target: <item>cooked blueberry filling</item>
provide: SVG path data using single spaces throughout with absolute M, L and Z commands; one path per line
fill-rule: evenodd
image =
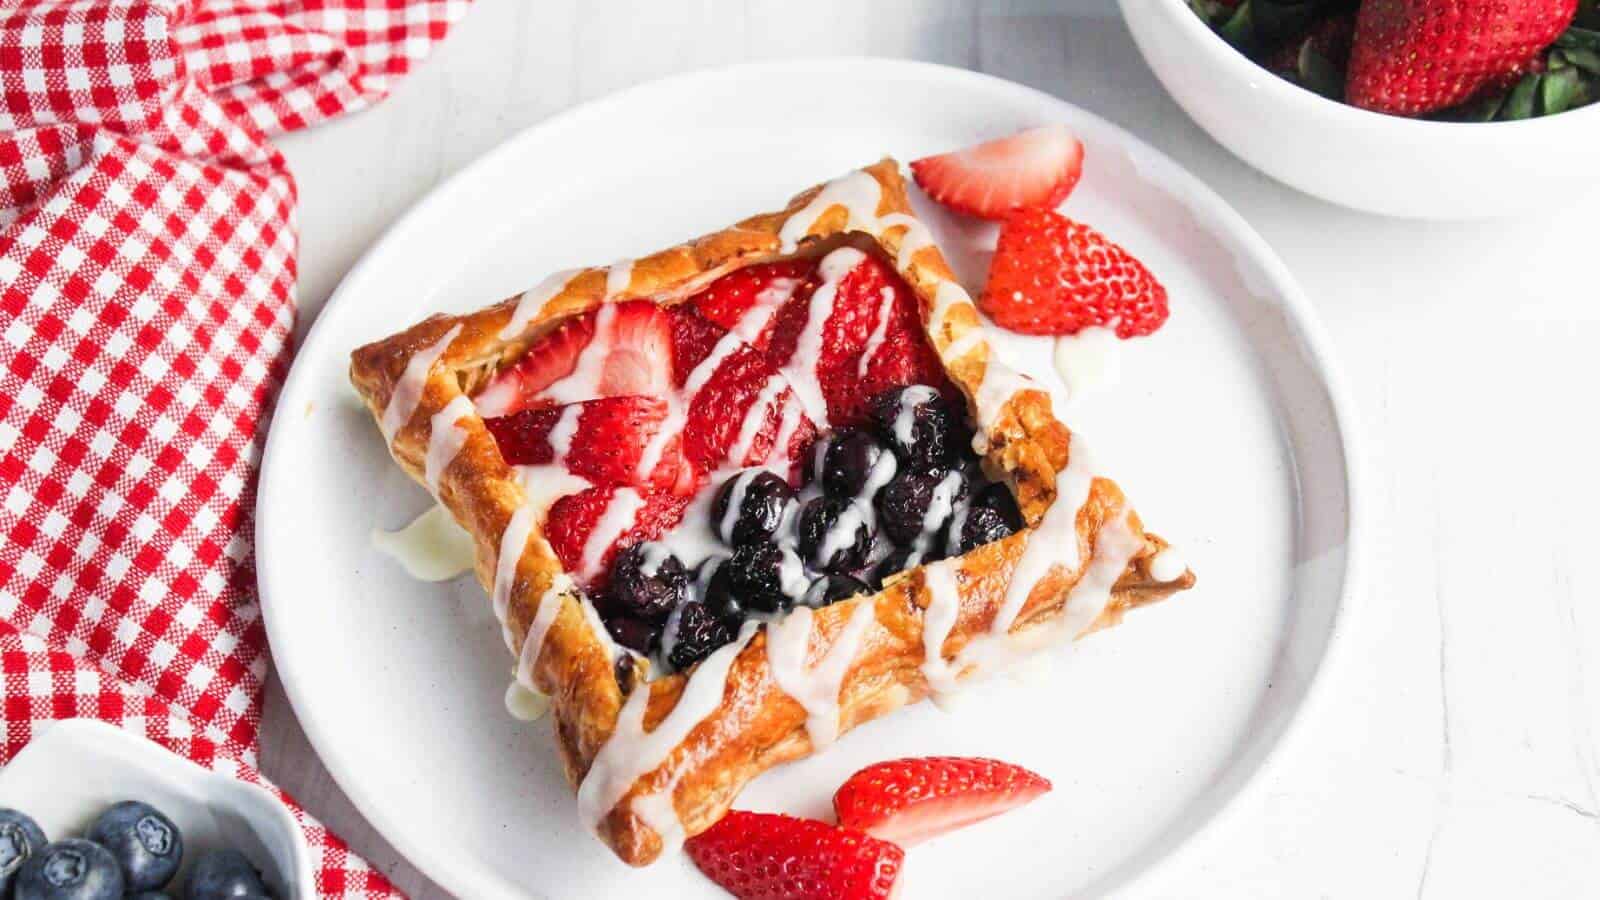
M 726 476 L 702 513 L 710 520 L 681 527 L 705 527 L 720 547 L 690 572 L 665 543 L 641 542 L 625 549 L 612 564 L 609 590 L 594 600 L 615 643 L 667 670 L 686 670 L 735 638 L 748 618 L 781 615 L 798 605 L 815 608 L 881 589 L 885 581 L 906 569 L 968 551 L 1021 530 L 1024 521 L 1010 488 L 984 479 L 961 418 L 936 389 L 915 385 L 891 390 L 870 399 L 868 424 L 819 436 L 805 453 L 798 493 L 775 469 L 754 466 Z
M 719 489 L 712 506 L 711 526 L 718 539 L 732 547 L 770 539 L 781 526 L 788 506 L 794 499 L 794 491 L 784 479 L 765 469 L 746 469 L 727 479 Z

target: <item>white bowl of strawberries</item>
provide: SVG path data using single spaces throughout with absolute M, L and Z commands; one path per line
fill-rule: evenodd
M 1600 4 L 1593 0 L 1509 0 L 1497 4 L 1441 0 L 1118 0 L 1146 62 L 1185 111 L 1225 147 L 1269 176 L 1331 202 L 1384 215 L 1432 219 L 1476 219 L 1520 214 L 1574 201 L 1600 187 Z

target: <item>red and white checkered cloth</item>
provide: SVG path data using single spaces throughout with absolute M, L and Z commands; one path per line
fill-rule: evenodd
M 289 361 L 295 286 L 294 182 L 267 135 L 309 125 L 373 102 L 423 56 L 465 11 L 469 0 L 0 0 L 0 704 L 0 764 L 28 743 L 38 721 L 86 715 L 119 724 L 207 764 L 259 782 L 256 750 L 268 649 L 256 598 L 251 541 L 253 483 L 268 412 Z M 290 801 L 310 837 L 325 896 L 398 896 L 391 884 Z

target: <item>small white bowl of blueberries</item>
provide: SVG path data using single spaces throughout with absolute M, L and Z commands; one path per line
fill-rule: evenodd
M 265 789 L 198 766 L 122 729 L 91 720 L 70 720 L 41 726 L 42 732 L 0 772 L 0 900 L 308 900 L 316 895 L 304 834 L 282 803 Z

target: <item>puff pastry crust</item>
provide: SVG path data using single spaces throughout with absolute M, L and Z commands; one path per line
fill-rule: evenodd
M 619 685 L 612 644 L 528 512 L 531 489 L 506 462 L 467 398 L 561 320 L 604 303 L 644 297 L 670 305 L 736 268 L 849 244 L 884 254 L 917 294 L 928 336 L 983 432 L 985 469 L 1013 486 L 1030 528 L 955 559 L 905 571 L 873 596 L 859 596 L 815 611 L 804 659 L 813 666 L 858 616 L 838 696 L 839 733 L 929 695 L 946 672 L 952 678 L 990 651 L 1071 618 L 1075 587 L 1101 577 L 1104 599 L 1066 638 L 1118 622 L 1124 612 L 1192 586 L 1193 573 L 1159 581 L 1151 563 L 1167 544 L 1144 528 L 1113 481 L 1078 472 L 1081 503 L 1056 547 L 1023 561 L 1071 474 L 1074 443 L 1044 394 L 992 359 L 976 310 L 922 224 L 912 217 L 898 163 L 885 160 L 798 195 L 785 207 L 635 261 L 623 286 L 603 266 L 564 274 L 531 291 L 468 315 L 431 317 L 404 331 L 353 351 L 351 382 L 385 432 L 398 465 L 431 490 L 475 541 L 477 579 L 494 596 L 513 654 L 539 640 L 521 659 L 521 677 L 548 695 L 566 771 L 597 834 L 628 864 L 649 864 L 668 846 L 715 823 L 749 780 L 767 768 L 812 753 L 807 709 L 780 688 L 768 660 L 768 628 L 749 625 L 739 639 L 688 672 Z M 1112 528 L 1126 546 L 1107 573 L 1093 571 Z M 455 429 L 447 462 L 430 453 L 439 429 Z M 646 734 L 658 745 L 646 754 L 636 747 Z M 1033 583 L 1013 588 L 1018 571 Z

